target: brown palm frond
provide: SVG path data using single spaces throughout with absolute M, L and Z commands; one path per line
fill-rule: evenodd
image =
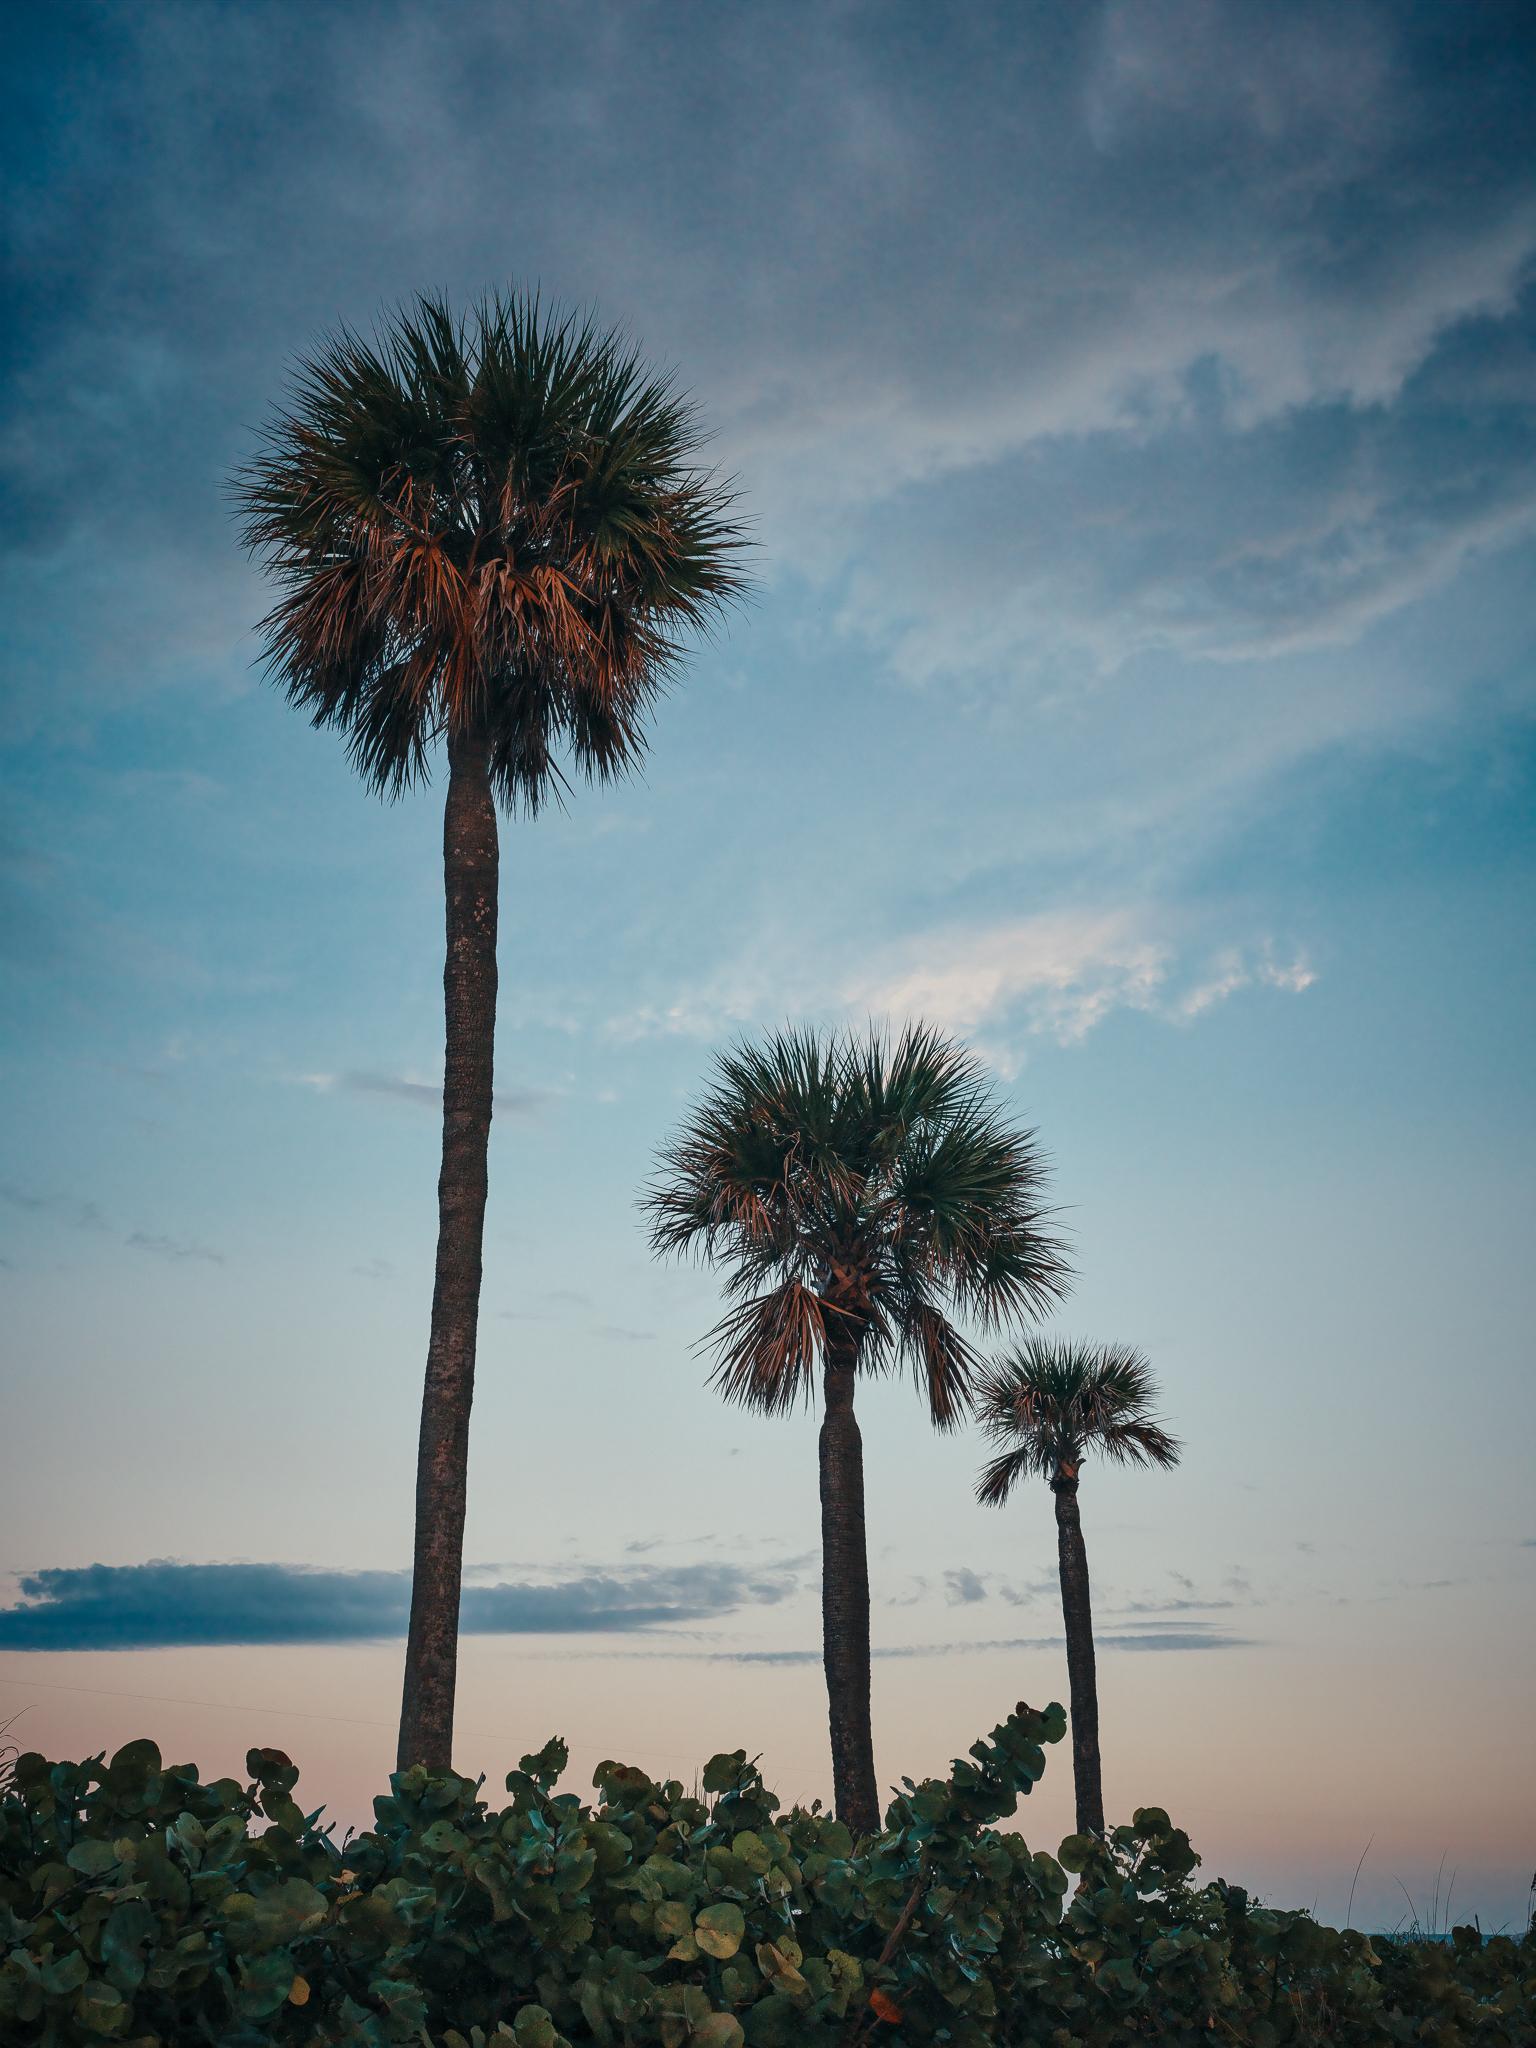
M 1049 1335 L 1030 1337 L 987 1369 L 977 1385 L 977 1414 L 984 1436 L 1017 1464 L 1017 1471 L 1050 1475 L 1096 1452 L 1113 1462 L 1171 1467 L 1178 1462 L 1181 1446 L 1152 1412 L 1158 1394 L 1155 1380 L 1145 1355 L 1126 1345 L 1094 1346 Z M 985 1467 L 978 1488 L 979 1497 L 999 1501 L 994 1474 L 1000 1459 Z
M 711 627 L 746 587 L 731 486 L 698 466 L 699 425 L 691 406 L 620 337 L 518 294 L 487 298 L 461 318 L 428 298 L 397 314 L 370 340 L 343 328 L 298 368 L 288 400 L 263 433 L 260 451 L 233 483 L 245 541 L 283 588 L 260 630 L 268 671 L 317 724 L 341 727 L 360 773 L 392 795 L 426 773 L 433 744 L 446 732 L 477 730 L 489 740 L 494 783 L 503 802 L 533 809 L 565 784 L 558 755 L 597 780 L 623 772 L 644 755 L 648 711 L 676 665 L 685 637 Z
M 933 1427 L 945 1432 L 957 1427 L 970 1413 L 973 1380 L 978 1366 L 976 1354 L 956 1327 L 932 1301 L 920 1298 L 905 1309 L 900 1328 L 900 1344 L 912 1367 L 920 1390 L 926 1395 Z
M 777 1388 L 784 1371 L 784 1331 L 759 1306 L 784 1288 L 819 1302 L 819 1316 L 796 1327 L 870 1374 L 910 1365 L 937 1427 L 950 1428 L 967 1412 L 976 1360 L 954 1316 L 1013 1326 L 1065 1290 L 1068 1268 L 1043 1204 L 1045 1165 L 1031 1135 L 1012 1127 L 988 1092 L 973 1056 L 929 1028 L 914 1026 L 897 1036 L 788 1031 L 720 1053 L 708 1091 L 664 1151 L 645 1199 L 652 1244 L 660 1253 L 697 1255 L 723 1269 L 725 1292 L 739 1302 L 715 1333 L 721 1384 L 736 1399 L 758 1385 L 749 1356 L 752 1341 L 762 1341 L 762 1383 Z M 791 1345 L 797 1374 L 809 1374 L 810 1359 Z
M 1000 1506 L 1006 1502 L 1017 1484 L 1038 1469 L 1028 1449 L 1021 1447 L 1015 1450 L 1001 1452 L 984 1466 L 978 1480 L 976 1491 L 978 1501 L 984 1505 Z
M 815 1369 L 826 1343 L 826 1306 L 814 1292 L 793 1279 L 766 1293 L 755 1295 L 731 1310 L 710 1336 L 718 1358 L 711 1381 L 726 1399 L 770 1414 L 786 1412 L 799 1399 L 811 1399 Z

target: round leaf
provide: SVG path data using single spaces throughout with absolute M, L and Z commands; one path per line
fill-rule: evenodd
M 699 1949 L 721 1961 L 737 1954 L 745 1934 L 745 1919 L 740 1907 L 728 1902 L 720 1902 L 704 1909 L 696 1918 L 694 1932 Z

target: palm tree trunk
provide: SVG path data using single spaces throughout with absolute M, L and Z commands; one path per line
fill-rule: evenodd
M 836 1815 L 858 1836 L 878 1832 L 880 1820 L 870 1721 L 870 1611 L 861 1434 L 854 1414 L 855 1350 L 827 1354 L 824 1379 L 825 1413 L 819 1439 L 820 1496 L 822 1517 L 824 1661 L 827 1687 Z
M 419 1762 L 441 1771 L 451 1766 L 470 1415 L 473 1391 L 493 1087 L 493 1051 L 497 981 L 498 833 L 486 742 L 475 737 L 451 736 L 444 832 L 446 924 L 443 1137 L 436 1272 L 419 1440 L 413 1585 L 398 1751 L 399 1769 Z
M 1058 1474 L 1052 1481 L 1057 1524 L 1059 1565 L 1069 1677 L 1072 1745 L 1078 1833 L 1102 1835 L 1104 1826 L 1096 1673 L 1088 1563 L 1081 1529 L 1077 1477 Z

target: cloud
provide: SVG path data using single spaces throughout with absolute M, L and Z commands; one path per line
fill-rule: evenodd
M 710 1620 L 743 1606 L 779 1604 L 796 1589 L 794 1574 L 774 1569 L 753 1573 L 734 1565 L 713 1563 L 665 1567 L 635 1567 L 609 1574 L 594 1574 L 551 1585 L 508 1585 L 465 1589 L 461 1624 L 467 1633 L 623 1632 L 674 1623 Z
M 922 1019 L 973 1042 L 1006 1074 L 1018 1069 L 1031 1038 L 1076 1045 L 1116 1012 L 1138 1012 L 1176 1023 L 1192 1022 L 1242 990 L 1265 989 L 1300 995 L 1318 978 L 1304 950 L 1279 948 L 1267 935 L 1244 947 L 1224 946 L 1207 965 L 1192 969 L 1182 960 L 1171 920 L 1151 907 L 1122 906 L 1048 911 L 982 923 L 967 921 L 930 928 L 849 956 L 849 947 L 801 930 L 791 945 L 768 933 L 735 960 L 717 967 L 665 1004 L 642 1004 L 609 1020 L 610 1034 L 623 1039 L 662 1035 L 714 1039 L 733 1030 L 774 1022 L 785 1014 L 828 1014 L 842 1021 Z
M 952 1605 L 966 1605 L 984 1602 L 987 1597 L 987 1588 L 982 1578 L 970 1568 L 963 1567 L 945 1571 L 943 1575 L 947 1602 Z
M 0 1611 L 0 1650 L 76 1650 L 195 1645 L 363 1641 L 400 1636 L 409 1617 L 409 1574 L 377 1571 L 334 1572 L 277 1563 L 190 1564 L 158 1559 L 141 1565 L 46 1569 L 20 1576 L 21 1603 Z M 465 1634 L 629 1633 L 676 1623 L 699 1623 L 746 1607 L 778 1604 L 796 1591 L 796 1572 L 789 1564 L 752 1568 L 719 1563 L 570 1573 L 547 1580 L 465 1586 L 460 1623 Z
M 1088 913 L 1056 912 L 979 928 L 923 933 L 892 950 L 883 962 L 856 974 L 842 1002 L 851 1014 L 925 1018 L 967 1038 L 1016 1019 L 1027 1034 L 1044 1033 L 1065 1044 L 1080 1040 L 1115 1009 L 1151 1009 L 1169 975 L 1168 946 L 1149 935 L 1133 912 L 1114 910 Z
M 70 676 L 82 719 L 117 694 L 239 671 L 262 594 L 214 512 L 214 477 L 244 450 L 295 341 L 432 279 L 463 293 L 506 275 L 506 225 L 460 197 L 518 182 L 517 268 L 569 299 L 594 296 L 685 369 L 756 512 L 770 578 L 804 577 L 843 631 L 872 643 L 899 674 L 1077 704 L 1149 650 L 1212 666 L 1196 692 L 1209 707 L 1235 685 L 1220 666 L 1351 644 L 1484 552 L 1520 545 L 1534 511 L 1532 98 L 1536 48 L 1503 8 L 1459 11 L 1453 63 L 1436 9 L 1341 9 L 1325 0 L 1152 0 L 936 22 L 917 2 L 819 12 L 778 4 L 684 21 L 589 4 L 524 20 L 487 0 L 462 0 L 449 30 L 405 7 L 336 0 L 274 43 L 232 10 L 191 41 L 155 10 L 111 9 L 111 52 L 65 120 L 19 123 L 9 140 L 27 199 L 14 253 L 15 368 L 7 504 L 39 630 L 15 676 L 17 716 L 55 702 L 37 678 Z M 1230 786 L 1351 729 L 1390 733 L 1423 712 L 1421 697 L 1362 667 L 1336 689 L 1299 699 L 1262 759 L 1230 737 L 1213 771 Z M 72 57 L 64 31 L 38 27 L 26 55 L 42 81 L 26 104 L 51 110 Z M 1475 679 L 1466 662 L 1436 665 L 1424 689 L 1443 707 Z M 509 136 L 495 90 L 516 64 L 520 133 Z M 1113 744 L 1123 708 L 1100 695 L 1100 733 Z M 750 293 L 737 292 L 741 247 L 755 250 Z M 315 209 L 313 190 L 347 191 L 345 207 Z M 291 261 L 293 220 L 304 220 L 306 262 Z
M 501 1320 L 540 1322 L 552 1320 L 552 1312 L 574 1309 L 589 1309 L 594 1306 L 592 1295 L 584 1290 L 562 1287 L 531 1292 L 526 1298 L 531 1305 L 514 1309 L 503 1309 L 496 1312 Z
M 1057 1575 L 1047 1572 L 1024 1584 L 1003 1581 L 998 1584 L 998 1593 L 1006 1604 L 1016 1607 L 1032 1605 L 1046 1595 L 1056 1596 L 1059 1584 Z
M 224 1254 L 197 1241 L 137 1230 L 126 1236 L 125 1243 L 131 1248 L 178 1263 L 199 1262 L 221 1265 L 225 1263 Z
M 96 1202 L 58 1194 L 47 1193 L 13 1184 L 0 1185 L 0 1202 L 23 1213 L 59 1220 L 75 1228 L 92 1231 L 102 1231 L 108 1226 Z
M 1251 1647 L 1253 1640 L 1227 1631 L 1193 1625 L 1184 1628 L 1130 1632 L 1106 1631 L 1095 1637 L 1097 1650 L 1133 1653 L 1186 1652 Z M 900 1660 L 973 1654 L 1033 1652 L 1059 1652 L 1065 1649 L 1065 1637 L 1057 1635 L 1026 1638 L 949 1641 L 877 1646 L 870 1652 L 874 1659 Z M 714 1662 L 791 1666 L 821 1662 L 821 1651 L 812 1649 L 755 1650 L 742 1650 L 659 1653 Z
M 1251 1647 L 1256 1639 L 1213 1628 L 1207 1630 L 1192 1625 L 1179 1629 L 1108 1633 L 1096 1640 L 1096 1649 L 1138 1653 L 1193 1651 Z
M 390 1098 L 440 1113 L 442 1104 L 442 1084 L 376 1070 L 353 1070 L 338 1073 L 318 1072 L 306 1073 L 296 1078 L 319 1093 L 341 1092 Z M 540 1090 L 496 1091 L 493 1100 L 495 1113 L 506 1116 L 520 1117 L 533 1114 L 548 1099 Z
M 1153 1614 L 1196 1613 L 1230 1609 L 1239 1604 L 1229 1599 L 1196 1599 L 1176 1598 L 1165 1600 L 1135 1600 L 1124 1603 L 1119 1612 L 1132 1615 Z M 1245 1601 L 1244 1606 L 1253 1604 Z
M 409 1583 L 406 1574 L 390 1572 L 326 1572 L 269 1564 L 185 1564 L 158 1559 L 141 1565 L 46 1569 L 20 1576 L 21 1604 L 0 1611 L 0 1648 L 69 1650 L 154 1647 L 177 1644 L 312 1642 L 359 1640 L 400 1634 L 408 1615 Z
M 7 1184 L 0 1187 L 0 1202 L 18 1212 L 92 1233 L 106 1233 L 109 1229 L 108 1220 L 94 1201 Z M 121 1238 L 126 1247 L 175 1262 L 224 1264 L 224 1254 L 197 1240 L 137 1228 Z

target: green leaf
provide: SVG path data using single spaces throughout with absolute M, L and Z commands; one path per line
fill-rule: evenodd
M 237 2007 L 242 2017 L 249 2020 L 263 2020 L 277 2012 L 288 2000 L 297 1975 L 291 1955 L 284 1949 L 240 1959 L 238 1966 L 239 1987 L 237 1995 Z
M 715 1754 L 705 1766 L 702 1778 L 703 1789 L 708 1793 L 722 1794 L 735 1789 L 746 1768 L 746 1750 Z
M 732 1903 L 724 1902 L 711 1905 L 698 1914 L 694 1923 L 695 1938 L 700 1949 L 718 1960 L 726 1960 L 735 1955 L 745 1936 L 746 1922 L 741 1908 Z
M 76 1843 L 67 1851 L 66 1861 L 70 1868 L 88 1877 L 99 1877 L 116 1868 L 120 1859 L 114 1844 L 95 1839 L 88 1839 Z
M 743 2048 L 744 2036 L 741 2025 L 733 2015 L 716 2011 L 694 2028 L 690 2041 L 698 2048 Z
M 730 1852 L 756 1876 L 765 1875 L 772 1866 L 772 1852 L 755 1831 L 746 1828 L 733 1836 L 730 1845 Z
M 544 2006 L 532 2005 L 522 2008 L 517 2014 L 511 2030 L 511 2037 L 519 2048 L 568 2048 L 563 2038 L 556 2030 L 552 2017 Z
M 523 1756 L 518 1767 L 522 1773 L 547 1789 L 556 1783 L 567 1767 L 569 1759 L 568 1747 L 562 1738 L 554 1737 L 538 1752 Z
M 143 1785 L 150 1777 L 159 1773 L 162 1767 L 161 1753 L 155 1743 L 147 1739 L 139 1739 L 126 1744 L 115 1753 L 108 1768 L 109 1776 L 116 1785 Z
M 230 1946 L 237 1951 L 255 1951 L 283 1946 L 324 1918 L 328 1904 L 323 1894 L 306 1880 L 290 1877 L 257 1893 L 237 1892 L 229 1895 L 224 1908 Z
M 76 1950 L 42 1965 L 40 1979 L 43 1990 L 51 1996 L 63 1996 L 78 1990 L 86 1981 L 90 1973 L 87 1959 L 83 1952 Z
M 130 2009 L 116 1988 L 99 1980 L 90 1980 L 78 1995 L 75 2005 L 76 2015 L 85 2031 L 96 2036 L 109 2037 L 123 2032 L 130 2017 Z
M 143 1946 L 156 1932 L 156 1917 L 142 1900 L 128 1899 L 117 1904 L 108 1916 L 101 1933 L 100 1953 L 105 1975 L 114 1986 L 124 1992 L 135 1990 L 144 1978 Z
M 794 1946 L 785 1936 L 780 1944 L 760 1943 L 756 1946 L 755 1953 L 759 1967 L 775 1991 L 797 1994 L 808 1993 L 809 1987 L 797 1967 L 798 1957 L 792 1962 L 787 1950 Z

